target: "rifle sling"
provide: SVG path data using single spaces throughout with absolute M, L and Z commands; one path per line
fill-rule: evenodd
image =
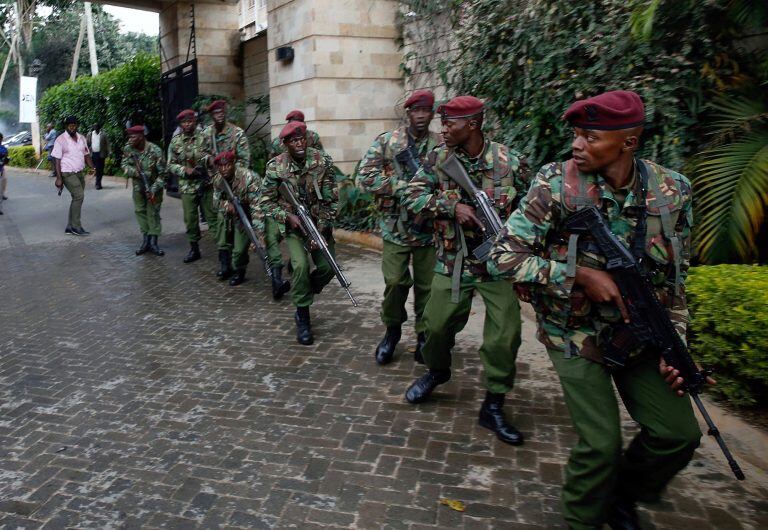
M 467 246 L 463 229 L 458 221 L 455 222 L 456 231 L 459 237 L 459 247 L 457 250 L 452 276 L 451 289 L 451 302 L 455 304 L 459 304 L 460 294 L 460 287 L 464 261 L 464 258 L 468 255 Z

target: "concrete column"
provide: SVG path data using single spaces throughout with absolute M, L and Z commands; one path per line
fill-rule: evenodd
M 303 110 L 309 127 L 318 131 L 328 152 L 343 171 L 350 172 L 377 135 L 394 127 L 398 121 L 398 103 L 402 103 L 404 95 L 399 66 L 402 58 L 395 41 L 398 34 L 395 24 L 396 0 L 270 0 L 268 4 L 268 52 L 272 134 L 277 135 L 285 122 L 284 115 L 294 107 Z M 295 58 L 291 64 L 282 64 L 275 59 L 275 50 L 283 45 L 294 47 Z
M 195 44 L 198 62 L 199 89 L 201 95 L 221 95 L 228 96 L 236 100 L 242 100 L 244 96 L 240 46 L 240 35 L 238 29 L 238 4 L 219 3 L 215 4 L 196 2 L 195 7 L 196 37 Z M 191 29 L 191 2 L 180 1 L 164 6 L 160 13 L 161 56 L 164 72 L 186 62 Z M 189 60 L 195 55 L 190 51 Z

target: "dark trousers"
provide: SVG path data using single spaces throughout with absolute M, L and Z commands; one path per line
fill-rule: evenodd
M 105 164 L 105 159 L 100 152 L 92 152 L 92 160 L 95 167 L 95 184 L 97 187 L 101 187 L 101 181 L 103 176 Z

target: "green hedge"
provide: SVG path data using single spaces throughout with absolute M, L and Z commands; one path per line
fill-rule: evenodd
M 768 266 L 730 265 L 692 267 L 687 285 L 692 321 L 690 329 L 690 344 L 693 355 L 705 366 L 714 369 L 718 384 L 710 388 L 712 392 L 737 406 L 764 407 L 768 404 Z
M 15 146 L 8 148 L 9 156 L 9 166 L 25 168 L 35 167 L 39 161 L 36 157 L 35 148 L 32 146 Z

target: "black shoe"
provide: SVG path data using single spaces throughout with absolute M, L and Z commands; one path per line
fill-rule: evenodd
M 100 190 L 104 188 L 102 186 L 97 184 L 95 187 L 96 190 Z
M 141 255 L 145 253 L 149 250 L 149 236 L 145 234 L 143 234 L 143 240 L 141 245 L 135 252 L 136 255 Z
M 164 256 L 165 252 L 159 248 L 158 243 L 158 237 L 159 236 L 155 235 L 148 236 L 149 240 L 149 249 L 154 255 L 159 256 Z
M 479 414 L 479 425 L 493 431 L 501 441 L 512 445 L 521 445 L 524 441 L 523 435 L 512 425 L 506 422 L 503 410 L 505 395 L 487 392 Z
M 2 200 L 8 200 L 8 197 L 4 195 L 2 196 Z
M 613 530 L 641 530 L 641 528 L 636 510 L 635 501 L 624 497 L 617 497 L 609 510 L 607 521 L 608 526 Z
M 375 359 L 378 365 L 384 365 L 391 362 L 397 345 L 401 337 L 401 326 L 388 326 L 385 334 L 375 350 Z
M 416 348 L 414 352 L 414 361 L 419 364 L 424 364 L 423 352 L 423 348 L 425 344 L 426 340 L 425 332 L 419 332 L 417 335 L 417 343 Z
M 228 279 L 232 275 L 233 271 L 231 267 L 231 255 L 229 251 L 224 249 L 219 249 L 219 260 L 220 268 L 216 275 L 221 281 Z
M 234 273 L 229 281 L 229 286 L 236 286 L 241 284 L 245 282 L 246 278 L 245 277 L 245 271 L 244 267 L 239 269 L 235 269 Z
M 190 242 L 190 249 L 188 253 L 183 260 L 184 263 L 190 263 L 201 259 L 201 255 L 198 242 Z
M 282 273 L 283 265 L 271 267 L 272 295 L 274 300 L 280 300 L 290 289 L 290 281 L 282 279 Z
M 89 232 L 82 228 L 73 228 L 72 230 L 76 232 L 78 234 L 76 235 L 85 236 L 90 235 L 90 232 Z
M 295 320 L 297 327 L 297 341 L 303 345 L 311 345 L 314 340 L 311 327 L 309 307 L 297 307 L 295 315 Z
M 408 402 L 414 404 L 420 403 L 426 400 L 431 394 L 437 386 L 446 382 L 451 379 L 451 374 L 450 370 L 441 371 L 435 370 L 429 370 L 412 384 L 407 390 L 405 396 Z

